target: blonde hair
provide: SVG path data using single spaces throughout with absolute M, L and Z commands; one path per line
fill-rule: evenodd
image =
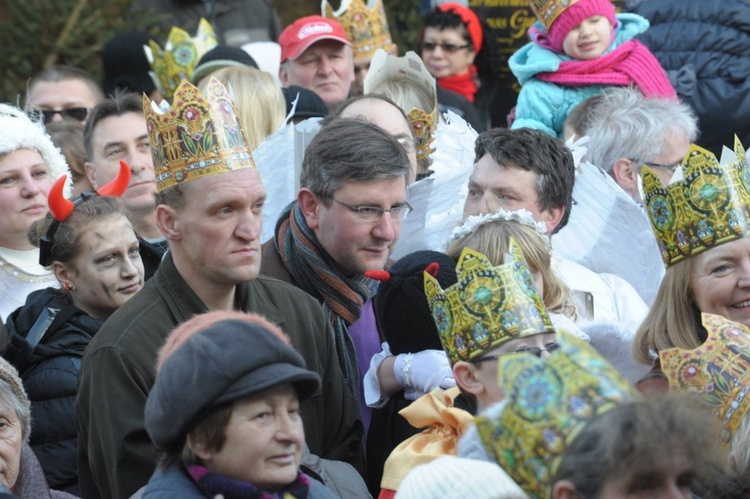
M 570 290 L 552 270 L 550 251 L 547 243 L 534 228 L 514 220 L 497 219 L 489 221 L 480 225 L 471 233 L 450 243 L 446 253 L 453 258 L 457 259 L 464 248 L 469 248 L 486 255 L 493 265 L 501 265 L 508 251 L 511 237 L 515 240 L 522 252 L 528 266 L 533 272 L 537 271 L 541 274 L 544 285 L 543 300 L 546 307 L 550 312 L 562 313 L 575 321 L 576 313 Z
M 245 132 L 248 146 L 251 151 L 258 147 L 261 142 L 280 128 L 284 121 L 286 110 L 286 104 L 282 91 L 271 75 L 255 68 L 245 67 L 225 67 L 211 74 L 222 82 L 232 94 L 236 104 L 240 120 Z M 204 78 L 200 83 L 201 91 L 205 91 L 208 80 Z
M 639 328 L 633 342 L 633 356 L 638 361 L 650 365 L 653 361 L 652 352 L 657 353 L 664 349 L 676 347 L 693 350 L 702 344 L 698 334 L 702 328 L 699 311 L 693 301 L 690 285 L 694 262 L 694 258 L 688 258 L 667 268 L 665 275 L 661 283 L 651 309 Z

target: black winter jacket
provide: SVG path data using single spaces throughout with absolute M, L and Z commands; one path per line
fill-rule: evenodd
M 631 0 L 626 3 L 626 10 L 642 15 L 650 21 L 651 27 L 637 38 L 652 51 L 666 71 L 680 98 L 694 108 L 699 118 L 700 137 L 696 142 L 720 157 L 722 145 L 732 146 L 735 132 L 747 148 L 750 137 L 750 0 L 729 0 L 717 1 L 695 0 Z
M 51 288 L 36 291 L 29 295 L 25 304 L 10 315 L 7 324 L 7 345 L 3 356 L 18 369 L 31 403 L 32 425 L 30 444 L 40 463 L 51 488 L 77 494 L 78 478 L 76 463 L 76 446 L 75 399 L 77 388 L 77 379 L 84 350 L 104 321 L 88 315 L 68 302 L 59 290 Z M 37 344 L 33 345 L 29 334 L 38 321 L 39 325 L 33 336 L 37 333 L 43 334 Z

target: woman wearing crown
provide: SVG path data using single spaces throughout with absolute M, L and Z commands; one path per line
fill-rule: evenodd
M 657 357 L 663 350 L 676 347 L 690 350 L 701 346 L 708 335 L 701 322 L 701 313 L 715 314 L 750 327 L 750 238 L 750 195 L 748 179 L 750 174 L 743 147 L 736 141 L 734 154 L 730 161 L 718 162 L 713 154 L 697 146 L 692 146 L 669 185 L 663 186 L 656 175 L 645 166 L 642 174 L 645 205 L 666 267 L 666 272 L 652 307 L 637 333 L 633 346 L 635 359 L 647 364 L 655 363 L 651 375 L 642 380 L 642 389 L 653 381 L 662 389 L 666 388 Z M 733 155 L 726 148 L 725 154 Z
M 120 175 L 95 193 L 86 192 L 72 202 L 64 198 L 62 192 L 66 177 L 62 177 L 52 186 L 49 196 L 50 213 L 33 226 L 29 237 L 40 245 L 39 263 L 52 271 L 62 289 L 51 287 L 35 291 L 28 296 L 25 304 L 8 317 L 3 356 L 18 369 L 31 402 L 34 424 L 30 444 L 38 457 L 51 488 L 77 493 L 76 444 L 77 435 L 74 408 L 77 386 L 78 368 L 85 349 L 102 324 L 117 308 L 135 295 L 143 286 L 144 270 L 139 251 L 139 242 L 118 198 L 125 191 L 130 180 L 130 168 L 122 161 Z

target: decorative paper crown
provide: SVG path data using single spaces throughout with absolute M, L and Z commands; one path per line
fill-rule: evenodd
M 149 46 L 143 46 L 152 69 L 150 74 L 155 84 L 165 99 L 171 100 L 176 89 L 182 80 L 189 80 L 192 76 L 196 66 L 202 56 L 217 45 L 217 38 L 212 26 L 207 20 L 201 18 L 196 35 L 193 39 L 187 32 L 178 27 L 173 27 L 170 31 L 164 50 L 153 40 L 149 40 Z
M 394 82 L 405 87 L 420 88 L 425 95 L 429 95 L 430 103 L 429 108 L 423 109 L 414 107 L 407 113 L 417 142 L 416 146 L 418 159 L 423 159 L 428 157 L 433 150 L 431 146 L 434 139 L 433 135 L 437 126 L 438 110 L 435 79 L 427 70 L 419 56 L 414 51 L 409 51 L 402 57 L 395 57 L 388 54 L 383 50 L 378 50 L 373 57 L 364 84 L 364 93 L 379 93 L 388 94 L 388 82 Z
M 157 188 L 159 192 L 180 183 L 223 172 L 256 167 L 248 149 L 243 129 L 236 114 L 235 106 L 226 89 L 215 77 L 210 77 L 204 98 L 199 89 L 186 80 L 181 83 L 175 92 L 172 107 L 164 113 L 144 95 L 144 109 L 156 174 Z
M 424 272 L 424 283 L 425 293 L 442 343 L 452 365 L 461 360 L 466 361 L 474 359 L 512 339 L 547 332 L 555 332 L 529 270 L 515 241 L 510 239 L 510 254 L 506 255 L 504 264 L 496 267 L 482 254 L 467 248 L 462 251 L 456 267 L 457 283 L 443 290 L 435 278 L 428 273 Z
M 750 215 L 750 174 L 744 149 L 735 137 L 736 161 L 720 165 L 712 153 L 696 145 L 692 145 L 670 183 L 665 188 L 657 176 L 647 167 L 642 168 L 642 178 L 645 204 L 666 267 L 715 246 L 747 236 L 750 232 L 748 221 Z
M 551 497 L 552 481 L 558 469 L 564 452 L 591 419 L 623 403 L 638 399 L 638 395 L 627 381 L 587 343 L 562 330 L 558 335 L 559 348 L 545 358 L 521 353 L 505 355 L 498 360 L 498 384 L 507 395 L 504 408 L 498 417 L 478 416 L 475 420 L 478 432 L 486 450 L 496 459 L 498 463 L 531 497 L 545 498 Z
M 703 313 L 702 322 L 708 333 L 706 341 L 698 348 L 691 350 L 676 348 L 665 349 L 659 353 L 662 369 L 669 381 L 670 389 L 674 391 L 689 391 L 701 394 L 703 400 L 709 404 L 713 413 L 721 420 L 723 445 L 728 446 L 732 436 L 739 426 L 750 408 L 750 329 L 743 325 L 729 320 L 721 316 Z
M 530 0 L 530 7 L 545 29 L 548 30 L 553 23 L 565 10 L 578 1 L 579 0 Z
M 377 49 L 392 50 L 394 46 L 391 37 L 382 0 L 367 0 L 367 4 L 362 0 L 342 0 L 340 7 L 336 12 L 327 0 L 322 0 L 321 9 L 323 17 L 337 20 L 343 27 L 352 45 L 354 59 L 371 57 Z

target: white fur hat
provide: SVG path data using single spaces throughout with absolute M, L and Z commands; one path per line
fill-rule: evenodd
M 4 155 L 23 148 L 35 150 L 40 153 L 50 170 L 51 177 L 55 180 L 68 172 L 68 166 L 61 152 L 53 143 L 50 137 L 46 133 L 43 125 L 33 121 L 20 109 L 14 106 L 0 103 L 0 155 Z

